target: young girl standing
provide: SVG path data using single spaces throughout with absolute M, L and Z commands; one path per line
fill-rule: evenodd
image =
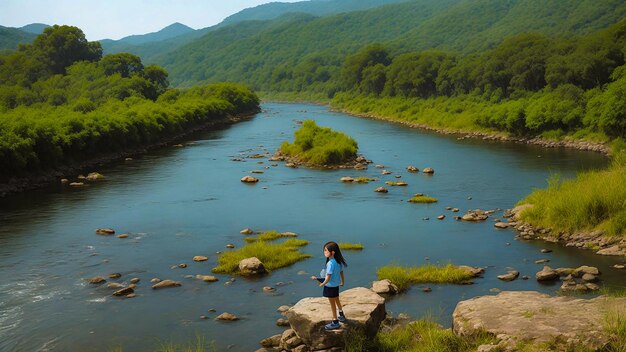
M 328 298 L 331 306 L 333 320 L 328 324 L 324 325 L 326 330 L 331 330 L 339 328 L 340 326 L 339 322 L 345 322 L 346 318 L 342 310 L 342 306 L 339 299 L 339 286 L 344 286 L 344 280 L 343 267 L 347 267 L 347 263 L 343 257 L 337 243 L 331 241 L 326 243 L 324 246 L 324 255 L 326 258 L 326 263 L 325 270 L 322 270 L 320 279 L 314 276 L 310 278 L 320 282 L 319 286 L 323 286 L 323 296 Z M 339 314 L 337 314 L 337 309 L 339 310 Z

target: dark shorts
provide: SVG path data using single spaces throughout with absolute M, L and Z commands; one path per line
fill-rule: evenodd
M 339 287 L 330 287 L 324 286 L 323 291 L 323 296 L 326 297 L 332 298 L 340 296 L 339 295 Z

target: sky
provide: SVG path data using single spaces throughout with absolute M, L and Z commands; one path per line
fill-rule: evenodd
M 28 24 L 35 23 L 70 25 L 79 27 L 90 41 L 105 39 L 119 39 L 129 35 L 155 32 L 173 23 L 178 22 L 195 29 L 203 28 L 217 24 L 225 18 L 246 8 L 252 7 L 273 1 L 267 0 L 81 0 L 0 0 L 0 25 L 7 27 L 21 27 Z M 280 2 L 295 2 L 303 0 L 280 0 Z

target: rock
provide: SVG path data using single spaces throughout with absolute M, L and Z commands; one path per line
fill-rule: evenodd
M 84 183 L 82 182 L 73 182 L 69 183 L 69 186 L 74 187 L 80 187 L 84 186 Z
M 181 263 L 177 266 L 180 268 L 186 268 L 187 266 L 187 264 L 183 263 Z
M 597 280 L 597 276 L 592 274 L 586 273 L 582 276 L 582 280 L 586 282 L 593 282 Z
M 284 305 L 280 306 L 277 310 L 278 312 L 283 313 L 290 309 L 290 307 L 291 306 Z
M 239 181 L 246 183 L 257 183 L 259 181 L 258 179 L 248 175 L 246 176 L 245 176 Z
M 602 255 L 613 256 L 621 256 L 626 255 L 626 249 L 622 249 L 619 245 L 614 245 L 614 246 L 597 251 L 596 254 Z
M 133 288 L 127 287 L 125 287 L 113 293 L 113 296 L 125 296 L 134 293 L 134 292 Z
M 486 214 L 483 210 L 477 209 L 475 210 L 471 210 L 462 216 L 462 220 L 469 221 L 483 221 L 487 219 L 488 218 L 488 214 Z
M 477 348 L 476 352 L 494 352 L 499 351 L 499 346 L 497 345 L 492 344 L 488 344 L 486 345 L 481 345 Z
M 124 287 L 125 286 L 119 283 L 108 283 L 107 286 L 107 288 L 115 289 L 119 289 Z
M 613 268 L 618 269 L 625 269 L 626 267 L 626 265 L 622 264 L 617 264 L 613 265 Z
M 133 284 L 135 284 L 141 281 L 140 280 L 139 278 L 133 278 L 129 281 Z
M 276 325 L 279 326 L 290 326 L 289 321 L 287 319 L 279 318 L 278 320 L 277 318 Z
M 582 266 L 580 267 L 575 269 L 573 273 L 574 277 L 580 277 L 586 274 L 596 275 L 600 275 L 600 274 L 599 270 L 595 267 L 586 266 Z
M 546 263 L 550 261 L 549 259 L 539 259 L 541 260 L 537 260 L 536 259 L 535 264 L 542 264 Z
M 102 277 L 94 277 L 88 280 L 90 284 L 101 284 L 107 281 Z
M 283 334 L 278 334 L 264 339 L 260 341 L 260 344 L 264 347 L 270 348 L 271 347 L 278 347 L 280 343 L 282 335 Z
M 601 348 L 609 341 L 610 337 L 603 327 L 604 315 L 620 306 L 626 306 L 626 298 L 616 298 L 600 297 L 589 300 L 563 296 L 551 296 L 531 291 L 516 291 L 514 292 L 502 292 L 494 296 L 483 296 L 459 302 L 453 314 L 453 329 L 456 334 L 467 337 L 487 333 L 502 341 L 512 340 L 513 345 L 521 342 L 558 344 L 554 350 L 567 350 L 580 347 L 593 350 Z
M 253 170 L 249 172 L 252 172 L 250 173 L 257 174 L 264 174 L 264 171 L 260 170 Z
M 114 279 L 120 278 L 122 275 L 119 273 L 112 273 L 108 275 L 109 278 Z
M 288 232 L 282 232 L 281 235 L 282 237 L 293 238 L 298 237 L 298 233 L 297 235 L 296 233 L 287 231 Z
M 438 221 L 439 220 L 441 220 L 445 219 L 446 216 L 444 215 L 441 215 L 437 216 Z
M 293 329 L 287 329 L 282 334 L 280 342 L 279 347 L 283 350 L 291 351 L 292 350 L 296 347 L 302 344 L 302 338 L 301 340 Z
M 344 331 L 354 329 L 362 329 L 369 338 L 375 336 L 386 314 L 383 298 L 370 289 L 359 287 L 340 292 L 340 297 L 344 311 L 349 320 L 350 324 L 344 324 L 340 330 L 324 331 L 324 325 L 328 323 L 329 305 L 328 301 L 325 297 L 304 298 L 286 312 L 291 326 L 294 331 L 311 350 L 317 350 L 344 346 Z
M 428 287 L 424 287 L 426 288 L 422 288 L 422 291 L 426 293 L 432 292 L 432 288 Z
M 69 182 L 69 180 L 67 178 L 63 178 L 59 181 L 63 184 L 68 184 Z
M 275 288 L 269 286 L 265 286 L 264 288 L 263 286 L 263 291 L 266 292 L 271 292 L 275 291 Z
M 208 259 L 208 257 L 204 256 L 194 256 L 193 259 L 193 261 L 198 262 L 207 261 Z
M 265 268 L 263 264 L 259 259 L 255 257 L 250 257 L 252 258 L 247 258 L 240 261 L 238 266 L 241 274 L 246 275 L 256 275 L 263 274 L 266 272 Z
M 96 234 L 105 235 L 110 235 L 115 234 L 115 231 L 113 229 L 107 228 L 99 228 L 95 230 Z
M 176 281 L 170 280 L 164 280 L 162 281 L 161 281 L 152 286 L 152 289 L 156 289 L 172 287 L 177 287 L 182 285 L 181 283 Z
M 559 278 L 559 273 L 548 266 L 544 266 L 544 268 L 540 271 L 536 273 L 536 280 L 539 281 L 550 281 L 555 280 Z
M 215 320 L 230 321 L 235 321 L 239 319 L 236 315 L 232 314 L 233 313 L 224 312 L 215 318 Z
M 85 179 L 89 181 L 95 181 L 104 179 L 105 177 L 101 174 L 97 172 L 91 172 L 93 173 L 89 173 Z
M 505 229 L 509 227 L 509 224 L 504 222 L 496 222 L 494 225 L 494 227 L 501 229 Z
M 462 266 L 458 266 L 458 268 L 466 271 L 472 275 L 473 277 L 477 277 L 481 275 L 485 272 L 484 268 L 461 265 Z
M 210 275 L 196 275 L 195 277 L 205 282 L 215 282 L 219 281 L 217 277 Z
M 407 166 L 406 169 L 409 172 L 419 172 L 419 169 L 417 167 L 411 166 Z
M 355 179 L 351 177 L 341 177 L 340 180 L 342 182 L 354 182 Z
M 133 298 L 137 296 L 136 293 L 133 292 L 128 294 L 124 297 L 129 298 Z
M 228 244 L 224 247 L 227 248 L 231 248 L 229 249 L 235 248 L 234 244 Z
M 550 253 L 553 251 L 550 249 L 541 249 L 541 253 Z
M 382 187 L 379 187 L 375 189 L 374 192 L 383 193 L 388 193 L 388 190 L 386 188 Z
M 507 212 L 514 221 L 519 221 L 520 219 L 520 214 L 524 211 L 528 209 L 530 209 L 534 206 L 531 204 L 523 204 L 518 206 L 517 206 L 509 211 Z
M 391 174 L 392 172 L 388 170 L 383 170 L 382 169 L 381 174 L 386 175 Z
M 121 239 L 127 238 L 130 236 L 127 234 L 121 234 L 117 236 L 117 237 Z
M 153 283 L 157 283 L 161 282 L 161 279 L 157 278 L 154 278 L 149 282 Z
M 458 208 L 454 208 L 453 207 L 452 212 L 458 212 L 461 210 Z
M 249 235 L 254 234 L 254 231 L 253 230 L 249 228 L 246 228 L 242 230 L 241 229 L 240 233 L 245 235 Z
M 132 283 L 127 286 L 128 287 L 133 289 L 136 288 L 137 285 Z
M 426 174 L 434 174 L 434 169 L 433 169 L 429 167 L 425 167 L 427 168 L 424 168 L 422 172 Z
M 519 272 L 517 271 L 510 271 L 506 274 L 505 274 L 497 276 L 497 278 L 503 281 L 512 281 L 516 279 L 519 275 Z
M 376 292 L 378 294 L 396 294 L 398 291 L 398 287 L 389 280 L 388 279 L 384 279 L 379 281 L 374 281 L 372 284 L 372 291 Z

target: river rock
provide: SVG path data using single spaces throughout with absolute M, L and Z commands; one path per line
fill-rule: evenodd
M 235 248 L 234 244 L 228 244 L 224 246 L 227 248 L 231 248 L 229 249 Z
M 540 260 L 536 260 L 535 263 L 536 264 L 543 264 L 551 261 L 548 259 L 538 259 Z
M 84 183 L 82 182 L 73 182 L 69 183 L 69 186 L 74 187 L 80 187 L 84 186 Z
M 88 280 L 90 284 L 101 284 L 107 281 L 102 277 L 94 277 Z
M 350 177 L 341 177 L 340 180 L 342 182 L 354 182 L 354 178 Z
M 382 169 L 381 174 L 386 175 L 388 175 L 392 173 L 391 171 L 387 170 L 383 170 Z
M 605 314 L 626 305 L 626 298 L 611 298 L 602 296 L 592 299 L 581 299 L 563 296 L 552 296 L 532 291 L 516 291 L 514 292 L 502 292 L 494 296 L 483 296 L 459 302 L 453 314 L 453 329 L 456 334 L 467 337 L 487 333 L 504 342 L 510 342 L 502 347 L 506 350 L 513 350 L 518 342 L 543 343 L 554 343 L 558 345 L 555 350 L 566 350 L 583 347 L 594 350 L 601 348 L 611 339 L 603 326 Z
M 127 238 L 130 236 L 127 234 L 121 234 L 117 236 L 118 238 L 123 239 Z
M 133 278 L 129 281 L 133 284 L 135 284 L 141 281 L 140 280 L 139 278 Z
M 210 275 L 196 275 L 195 277 L 205 282 L 217 282 L 218 280 L 218 278 L 214 276 Z
M 109 278 L 114 279 L 120 278 L 122 275 L 119 273 L 112 273 L 108 275 Z
M 97 172 L 92 172 L 87 175 L 85 179 L 89 181 L 95 181 L 104 179 L 105 177 L 101 174 Z
M 501 229 L 505 229 L 509 227 L 509 224 L 504 222 L 496 222 L 494 225 L 494 227 Z
M 193 259 L 193 261 L 198 262 L 207 261 L 208 259 L 208 257 L 204 256 L 194 256 Z
M 588 274 L 590 273 L 586 273 L 582 275 L 582 280 L 586 282 L 593 282 L 597 280 L 597 276 L 596 275 Z
M 158 278 L 154 278 L 149 281 L 152 283 L 158 283 L 162 281 L 162 280 Z
M 130 294 L 134 293 L 134 292 L 133 288 L 127 287 L 125 287 L 113 293 L 113 296 L 126 296 Z
M 115 289 L 119 289 L 124 287 L 125 286 L 119 283 L 108 283 L 107 286 L 107 288 Z
M 247 258 L 240 261 L 238 266 L 241 274 L 246 275 L 256 275 L 263 274 L 266 272 L 265 268 L 263 264 L 259 259 L 255 257 L 250 257 L 252 258 Z
M 413 166 L 407 166 L 406 169 L 408 172 L 419 172 L 419 169 L 417 167 Z
M 614 245 L 614 246 L 597 251 L 596 254 L 602 255 L 613 256 L 621 256 L 626 255 L 626 249 L 622 249 L 619 245 Z
M 444 215 L 441 215 L 437 216 L 438 221 L 439 220 L 441 220 L 445 219 L 446 216 Z
M 278 334 L 264 339 L 260 341 L 261 346 L 268 348 L 274 347 L 278 347 L 280 343 L 282 335 L 283 334 Z
M 598 268 L 594 267 L 586 266 L 582 266 L 575 269 L 572 275 L 576 277 L 581 277 L 585 274 L 598 275 L 600 275 Z
M 115 234 L 115 231 L 113 229 L 109 228 L 99 228 L 95 230 L 96 234 L 105 235 L 110 235 Z
M 508 271 L 508 274 L 498 275 L 497 278 L 503 281 L 512 281 L 516 279 L 519 275 L 519 273 L 520 272 L 512 270 L 514 271 Z
M 550 281 L 555 280 L 559 278 L 559 273 L 555 270 L 551 268 L 548 266 L 544 266 L 542 270 L 536 273 L 536 280 L 539 281 Z
M 242 230 L 241 229 L 240 233 L 245 235 L 249 235 L 254 234 L 254 231 L 253 230 L 249 228 L 246 228 Z
M 462 265 L 457 268 L 463 270 L 464 270 L 469 273 L 474 277 L 477 277 L 481 275 L 485 272 L 485 269 L 480 267 L 474 267 Z
M 277 312 L 283 313 L 290 309 L 290 306 L 286 305 L 284 305 L 280 306 L 277 310 Z
M 426 174 L 434 174 L 434 169 L 433 169 L 429 167 L 425 167 L 427 168 L 424 168 L 422 172 Z
M 488 214 L 484 211 L 480 209 L 475 209 L 477 210 L 471 210 L 462 216 L 462 220 L 469 221 L 483 221 L 487 219 L 488 218 Z
M 248 175 L 246 176 L 242 177 L 240 181 L 246 183 L 255 183 L 259 181 L 258 179 Z
M 318 350 L 344 346 L 344 335 L 347 330 L 353 329 L 357 330 L 362 329 L 368 338 L 374 337 L 386 315 L 384 299 L 373 291 L 363 287 L 357 287 L 340 293 L 340 299 L 349 324 L 343 324 L 341 329 L 329 331 L 324 330 L 324 325 L 328 323 L 329 307 L 328 299 L 321 297 L 312 297 L 302 299 L 286 312 L 291 326 L 299 338 L 312 350 Z
M 375 189 L 374 192 L 383 193 L 388 193 L 388 190 L 386 188 L 382 187 L 379 187 Z
M 176 281 L 170 280 L 163 280 L 159 282 L 152 286 L 152 289 L 156 289 L 172 287 L 177 287 L 182 285 L 181 283 Z
M 239 319 L 236 315 L 232 314 L 233 313 L 224 312 L 215 318 L 215 320 L 230 321 L 235 321 Z
M 288 320 L 283 318 L 278 318 L 275 325 L 284 327 L 286 326 L 290 326 L 289 322 Z
M 379 281 L 373 281 L 371 290 L 378 294 L 396 294 L 398 291 L 398 287 L 394 284 L 388 279 L 384 279 Z

